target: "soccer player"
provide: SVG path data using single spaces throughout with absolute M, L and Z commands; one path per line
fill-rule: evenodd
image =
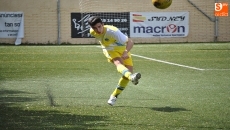
M 117 71 L 122 74 L 122 76 L 119 81 L 117 86 L 111 95 L 108 101 L 108 104 L 112 106 L 114 105 L 118 96 L 125 88 L 129 82 L 130 81 L 135 85 L 137 85 L 140 78 L 141 78 L 141 74 L 139 73 L 134 73 L 133 75 L 133 64 L 130 51 L 133 47 L 133 43 L 131 39 L 130 39 L 117 28 L 117 27 L 109 25 L 104 25 L 100 17 L 93 16 L 89 18 L 88 23 L 91 27 L 90 32 L 90 34 L 98 40 L 101 45 L 104 54 L 107 58 L 109 62 L 113 63 L 116 67 Z

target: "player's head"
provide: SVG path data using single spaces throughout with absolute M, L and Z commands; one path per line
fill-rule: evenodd
M 93 16 L 89 18 L 88 21 L 88 22 L 91 27 L 96 25 L 98 23 L 103 23 L 101 19 L 102 18 L 100 18 L 96 16 Z
M 101 34 L 103 33 L 104 28 L 103 27 L 104 25 L 101 19 L 102 18 L 100 18 L 96 16 L 93 16 L 88 19 L 88 23 L 96 33 Z

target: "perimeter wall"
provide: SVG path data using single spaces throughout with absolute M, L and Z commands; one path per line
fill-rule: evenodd
M 97 0 L 93 1 L 87 0 L 60 0 L 60 36 L 58 39 L 58 25 L 57 0 L 0 0 L 0 12 L 15 12 L 20 11 L 24 12 L 24 37 L 22 40 L 23 43 L 35 44 L 40 43 L 48 43 L 57 44 L 59 39 L 59 43 L 86 44 L 95 43 L 95 38 L 71 38 L 71 21 L 70 16 L 72 12 L 81 12 L 83 7 L 84 11 L 107 12 L 172 12 L 189 11 L 189 36 L 182 38 L 133 38 L 134 42 L 148 43 L 152 43 L 179 42 L 183 43 L 188 42 L 230 42 L 230 16 L 226 17 L 219 17 L 217 22 L 218 27 L 217 31 L 219 36 L 215 39 L 215 23 L 209 19 L 204 15 L 187 0 L 174 0 L 172 4 L 168 9 L 162 10 L 157 9 L 153 7 L 150 0 L 113 0 L 115 1 L 107 0 Z M 214 19 L 214 6 L 215 0 L 190 0 L 207 15 Z M 0 43 L 7 43 L 14 44 L 15 39 L 0 38 Z M 220 0 L 217 2 L 226 2 L 230 3 L 230 0 Z

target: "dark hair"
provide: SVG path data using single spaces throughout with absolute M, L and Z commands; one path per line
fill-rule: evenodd
M 88 24 L 91 26 L 93 26 L 97 24 L 98 23 L 102 23 L 102 21 L 99 17 L 95 16 L 93 16 L 88 19 Z

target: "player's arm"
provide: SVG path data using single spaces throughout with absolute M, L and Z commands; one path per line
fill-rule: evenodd
M 133 45 L 133 42 L 129 37 L 128 40 L 126 43 L 126 50 L 124 51 L 128 52 L 132 49 Z
M 128 40 L 126 43 L 126 49 L 123 53 L 122 58 L 125 59 L 129 58 L 128 52 L 129 53 L 133 46 L 133 43 L 131 39 L 129 37 Z

